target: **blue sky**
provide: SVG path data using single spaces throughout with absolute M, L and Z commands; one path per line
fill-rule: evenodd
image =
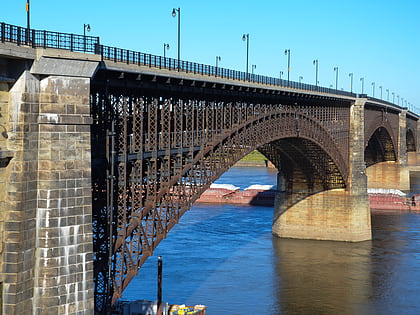
M 284 79 L 287 69 L 287 58 L 284 54 L 285 49 L 291 49 L 291 79 L 297 81 L 301 75 L 305 83 L 315 84 L 314 58 L 319 60 L 319 81 L 322 86 L 335 86 L 334 66 L 339 68 L 339 88 L 350 90 L 350 72 L 354 73 L 353 91 L 361 93 L 360 77 L 364 77 L 364 92 L 373 95 L 372 82 L 375 82 L 375 97 L 380 97 L 379 85 L 383 87 L 382 98 L 387 99 L 387 88 L 392 102 L 392 92 L 404 99 L 420 109 L 420 86 L 418 76 L 420 72 L 420 0 L 345 0 L 291 0 L 225 1 L 217 0 L 207 1 L 173 0 L 150 1 L 128 0 L 111 1 L 87 0 L 83 1 L 31 0 L 31 28 L 83 34 L 83 24 L 89 23 L 92 29 L 89 35 L 100 36 L 103 44 L 159 55 L 163 55 L 163 43 L 170 43 L 169 57 L 177 58 L 177 19 L 171 16 L 172 8 L 181 8 L 181 59 L 214 65 L 216 56 L 221 56 L 220 66 L 245 72 L 246 58 L 246 43 L 241 40 L 243 33 L 250 33 L 249 67 L 256 65 L 255 73 L 277 77 L 282 70 Z M 12 24 L 26 26 L 25 0 L 1 0 L 0 21 Z

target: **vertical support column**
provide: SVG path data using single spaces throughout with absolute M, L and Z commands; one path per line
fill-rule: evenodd
M 9 111 L 7 148 L 15 154 L 6 169 L 5 201 L 2 210 L 5 214 L 5 249 L 2 255 L 2 268 L 4 305 L 3 310 L 5 314 L 93 314 L 94 304 L 92 229 L 92 221 L 90 137 L 90 78 L 62 76 L 49 76 L 42 80 L 25 71 L 9 92 Z
M 90 78 L 50 76 L 40 81 L 40 94 L 38 126 L 37 205 L 36 223 L 37 227 L 37 250 L 35 272 L 34 312 L 47 312 L 61 314 L 93 314 L 94 307 L 92 217 L 92 203 L 90 126 L 92 122 L 90 115 Z
M 365 110 L 364 110 L 366 99 L 356 99 L 355 103 L 353 103 L 350 110 L 349 165 L 350 171 L 348 187 L 350 202 L 350 231 L 355 241 L 371 240 L 372 235 L 371 230 L 371 222 L 369 197 L 367 193 L 367 181 L 365 157 Z
M 407 113 L 407 109 L 403 109 L 399 114 L 399 122 L 398 143 L 398 147 L 397 158 L 399 170 L 399 184 L 398 189 L 405 191 L 410 191 L 410 179 L 408 163 L 407 140 L 407 119 L 406 115 Z
M 418 156 L 420 153 L 420 120 L 418 121 L 417 121 L 415 137 L 416 153 Z
M 36 218 L 37 212 L 37 165 L 38 131 L 37 125 L 39 97 L 39 81 L 26 70 L 9 91 L 8 100 L 8 114 L 6 126 L 8 137 L 6 144 L 7 149 L 14 153 L 9 165 L 2 172 L 5 178 L 4 193 L 4 202 L 1 209 L 4 219 L 4 229 L 3 233 L 4 247 L 1 257 L 1 275 L 3 283 L 3 314 L 33 314 L 33 300 L 35 287 L 37 283 L 35 276 L 36 257 L 39 253 L 36 248 L 37 230 Z
M 398 148 L 397 159 L 401 167 L 402 166 L 407 166 L 408 161 L 407 148 L 406 134 L 407 132 L 407 116 L 406 118 L 407 111 L 408 110 L 404 109 L 399 113 L 399 123 L 398 144 Z

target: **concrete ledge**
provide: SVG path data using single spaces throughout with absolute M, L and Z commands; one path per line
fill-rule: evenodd
M 3 56 L 9 58 L 29 59 L 33 60 L 36 59 L 36 50 L 31 47 L 27 46 L 18 46 L 17 44 L 13 43 L 0 43 L 0 56 Z
M 96 71 L 99 63 L 98 61 L 78 60 L 62 59 L 45 57 L 41 57 L 40 59 L 35 61 L 30 71 L 33 74 L 64 76 L 79 77 L 92 78 Z

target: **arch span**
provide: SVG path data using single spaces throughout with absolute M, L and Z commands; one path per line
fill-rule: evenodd
M 396 161 L 396 147 L 389 129 L 382 125 L 383 126 L 379 126 L 365 142 L 365 161 L 367 167 L 380 162 L 389 161 Z
M 144 168 L 147 174 L 152 174 L 159 169 L 160 183 L 152 175 L 148 181 L 142 180 L 143 175 L 128 176 L 139 181 L 129 190 L 120 192 L 127 195 L 121 201 L 141 199 L 131 208 L 125 203 L 121 202 L 121 209 L 131 209 L 122 214 L 127 223 L 118 230 L 114 250 L 115 259 L 122 266 L 117 268 L 115 278 L 117 291 L 114 291 L 114 300 L 120 297 L 123 290 L 153 250 L 191 205 L 212 183 L 244 156 L 259 148 L 277 166 L 286 171 L 286 166 L 293 164 L 295 171 L 286 173 L 296 191 L 300 180 L 314 192 L 335 187 L 345 187 L 349 176 L 347 161 L 331 134 L 318 120 L 303 113 L 285 108 L 279 111 L 269 111 L 253 117 L 240 124 L 234 124 L 216 137 L 214 141 L 208 141 L 194 148 L 194 152 L 186 151 L 178 152 L 165 159 L 160 158 L 150 159 Z M 128 170 L 133 174 L 139 173 L 137 160 L 124 165 L 122 162 L 117 169 Z M 296 164 L 295 155 L 298 156 L 301 166 Z M 201 135 L 205 139 L 207 135 Z

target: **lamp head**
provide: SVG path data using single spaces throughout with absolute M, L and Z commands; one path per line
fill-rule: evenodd
M 177 9 L 173 8 L 172 15 L 174 17 L 176 17 L 176 10 Z

